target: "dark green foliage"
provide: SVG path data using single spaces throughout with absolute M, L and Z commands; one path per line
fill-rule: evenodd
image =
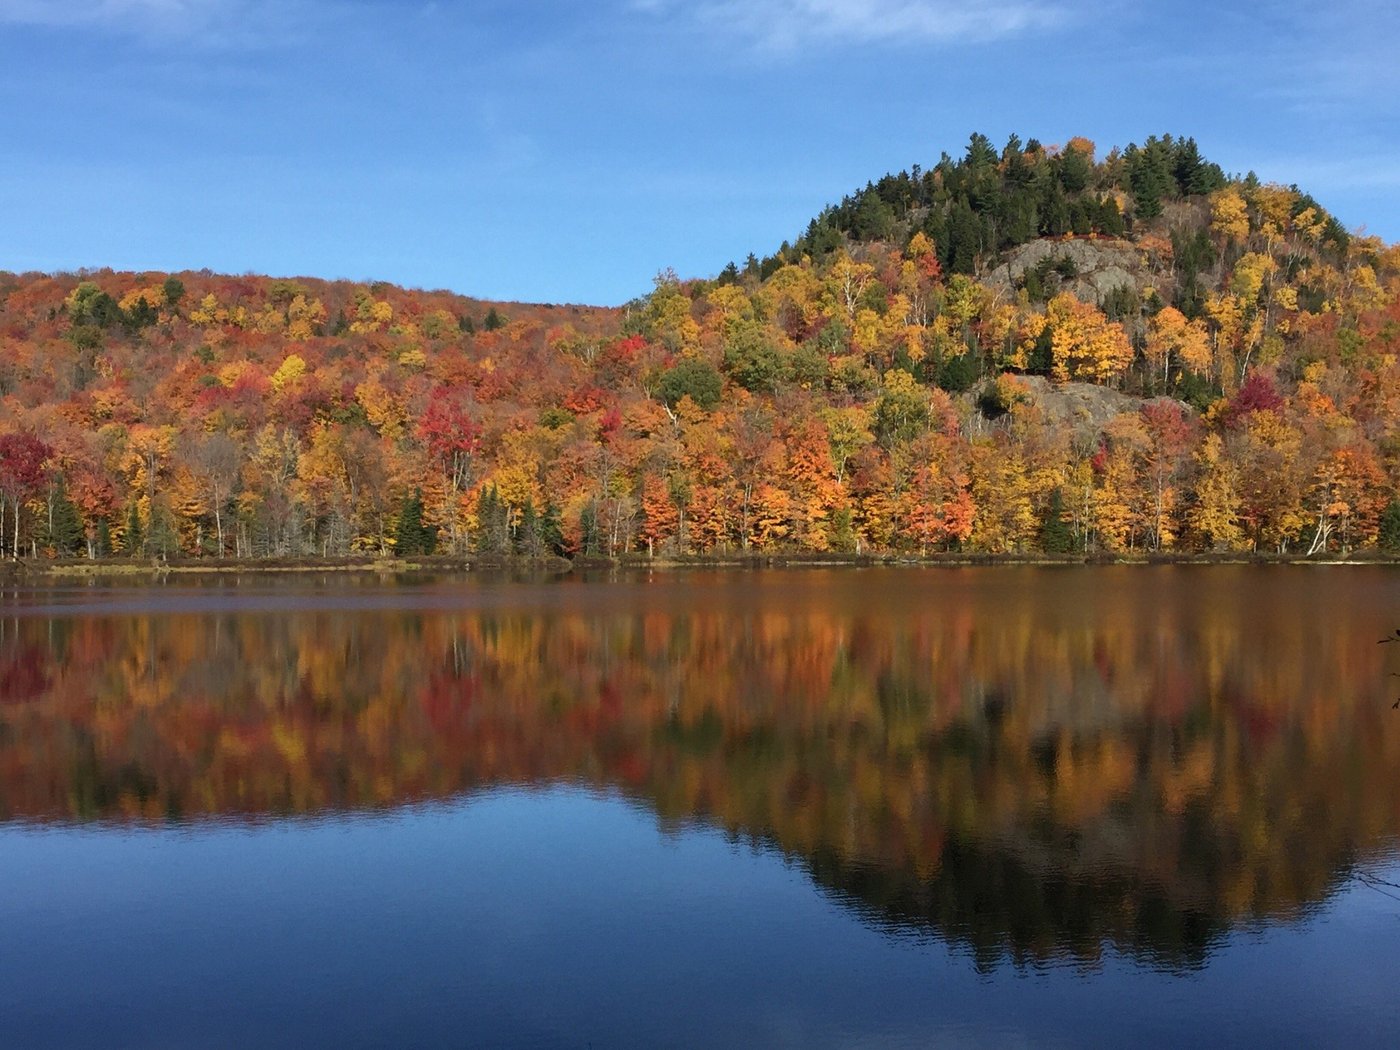
M 832 515 L 829 539 L 830 546 L 832 550 L 844 553 L 854 552 L 856 548 L 856 536 L 854 528 L 854 516 L 851 508 L 843 506 L 834 511 Z
M 739 272 L 735 263 L 731 260 L 721 271 L 716 280 L 716 285 L 729 285 L 736 284 L 739 279 Z
M 470 315 L 464 314 L 459 318 L 458 325 L 460 331 L 467 334 L 474 334 L 476 329 L 475 321 Z
M 1077 547 L 1072 527 L 1065 519 L 1065 511 L 1062 491 L 1057 487 L 1052 493 L 1049 502 L 1041 516 L 1041 522 L 1039 530 L 1039 545 L 1044 552 L 1059 554 L 1073 553 Z
M 1061 236 L 1070 232 L 1072 219 L 1068 201 L 1058 182 L 1056 182 L 1049 185 L 1040 210 L 1039 232 L 1046 236 Z
M 963 198 L 953 210 L 947 232 L 947 257 L 943 267 L 949 274 L 975 274 L 977 259 L 983 249 L 983 224 L 969 202 Z
M 85 281 L 76 288 L 67 307 L 70 319 L 75 326 L 90 325 L 100 329 L 107 329 L 123 322 L 125 315 L 113 298 L 94 284 Z
M 98 521 L 94 543 L 94 553 L 97 558 L 109 557 L 113 549 L 110 523 L 104 518 Z
M 1042 236 L 1089 235 L 1124 236 L 1128 225 L 1115 199 L 1102 191 L 1116 183 L 1133 194 L 1136 217 L 1147 220 L 1160 214 L 1164 200 L 1211 192 L 1226 183 L 1221 168 L 1202 159 L 1194 140 L 1155 136 L 1119 155 L 1116 151 L 1097 167 L 1087 153 L 1072 147 L 1051 158 L 1034 139 L 1023 146 L 1017 136 L 1011 136 L 999 157 L 985 135 L 973 134 L 963 157 L 955 161 L 945 153 L 930 171 L 919 167 L 885 176 L 822 211 L 793 246 L 785 243 L 775 255 L 747 263 L 744 274 L 766 279 L 784 264 L 809 255 L 816 261 L 851 241 L 904 240 L 920 229 L 933 241 L 943 272 L 974 274 L 983 256 L 993 250 L 1005 250 Z M 1338 227 L 1333 233 L 1340 238 L 1346 233 Z
M 868 186 L 853 221 L 853 232 L 856 238 L 863 240 L 880 240 L 887 239 L 892 235 L 894 228 L 894 211 Z
M 1052 297 L 1059 285 L 1060 281 L 1073 279 L 1078 273 L 1077 266 L 1068 255 L 1056 257 L 1046 257 L 1031 268 L 1024 271 L 1019 280 L 1020 286 L 1024 288 L 1032 301 L 1045 301 Z
M 1381 516 L 1379 526 L 1378 544 L 1381 550 L 1391 554 L 1400 553 L 1400 500 L 1392 500 L 1385 508 Z
M 1185 195 L 1205 195 L 1222 188 L 1226 182 L 1223 170 L 1216 164 L 1204 161 L 1193 138 L 1178 140 L 1174 153 L 1173 172 L 1181 193 Z
M 1128 182 L 1127 188 L 1134 197 L 1136 216 L 1141 219 L 1151 219 L 1161 214 L 1163 199 L 1174 194 L 1177 188 L 1173 170 L 1173 154 L 1170 135 L 1161 139 L 1150 136 L 1142 147 L 1131 145 L 1124 153 Z
M 659 388 L 662 398 L 672 408 L 687 394 L 701 408 L 709 410 L 719 402 L 723 384 L 722 378 L 716 370 L 706 362 L 695 358 L 685 358 L 662 374 Z
M 1218 255 L 1207 231 L 1203 229 L 1173 229 L 1171 237 L 1175 264 L 1179 277 L 1179 291 L 1176 305 L 1189 318 L 1199 317 L 1203 313 L 1206 291 L 1200 275 L 1215 265 Z
M 1183 371 L 1177 378 L 1174 393 L 1176 398 L 1189 404 L 1198 412 L 1203 412 L 1215 401 L 1224 394 L 1222 389 L 1207 378 L 1196 373 Z
M 122 327 L 129 333 L 133 333 L 156 323 L 159 317 L 157 309 L 151 305 L 144 299 L 138 299 L 121 317 Z
M 933 381 L 941 388 L 952 393 L 960 393 L 970 389 L 980 376 L 977 355 L 970 351 L 959 355 L 945 358 L 938 363 L 933 371 Z
M 566 552 L 559 510 L 552 502 L 546 502 L 544 510 L 540 517 L 539 528 L 540 541 L 546 553 L 550 553 L 561 556 Z
M 724 367 L 736 384 L 752 392 L 771 392 L 783 378 L 784 362 L 778 350 L 770 343 L 762 326 L 755 324 L 749 324 L 738 327 L 726 344 L 724 351 Z M 692 399 L 700 403 L 692 392 Z
M 540 411 L 539 418 L 540 425 L 552 430 L 556 430 L 573 422 L 575 418 L 574 413 L 567 409 L 557 406 L 550 406 Z
M 173 309 L 182 301 L 186 290 L 183 282 L 171 275 L 164 282 L 162 286 L 163 295 L 167 306 Z
M 152 506 L 149 527 L 146 539 L 146 549 L 148 554 L 164 559 L 179 553 L 180 541 L 176 531 L 173 516 L 168 508 L 157 503 Z
M 1124 220 L 1116 199 L 1110 196 L 1104 198 L 1098 202 L 1096 214 L 1094 218 L 1094 224 L 1100 232 L 1107 236 L 1122 237 L 1126 231 Z
M 60 556 L 69 556 L 78 552 L 83 543 L 84 534 L 80 515 L 76 506 L 68 496 L 65 484 L 61 477 L 50 496 L 49 509 L 44 526 L 44 545 L 52 547 Z
M 580 517 L 580 536 L 578 553 L 586 557 L 598 557 L 601 553 L 601 536 L 598 523 L 597 511 L 595 502 L 591 500 L 583 507 Z
M 1000 226 L 1000 242 L 1003 247 L 1012 247 L 1034 239 L 1038 231 L 1039 217 L 1036 198 L 1033 192 L 1027 189 L 1019 189 L 1004 198 Z
M 995 166 L 997 162 L 997 154 L 988 137 L 980 133 L 973 133 L 970 137 L 966 153 L 966 163 L 969 168 L 974 169 L 986 166 Z
M 1052 344 L 1053 334 L 1047 326 L 1040 334 L 1033 349 L 1028 358 L 1026 371 L 1032 374 L 1049 375 L 1053 362 Z
M 825 386 L 829 373 L 829 354 L 819 345 L 820 335 L 817 341 L 811 340 L 801 343 L 793 353 L 788 364 L 791 380 L 799 386 L 810 389 L 820 389 Z
M 1111 321 L 1130 321 L 1139 318 L 1143 309 L 1140 298 L 1133 285 L 1124 284 L 1116 287 L 1103 296 L 1100 307 Z
M 424 510 L 421 490 L 415 489 L 413 495 L 405 499 L 401 508 L 395 534 L 395 551 L 401 557 L 416 555 L 430 555 L 435 551 L 437 540 L 437 530 L 424 522 L 423 517 Z
M 511 547 L 510 524 L 510 507 L 500 496 L 494 484 L 481 491 L 478 500 L 478 530 L 476 540 L 477 553 L 499 557 L 510 553 Z
M 139 557 L 145 552 L 145 543 L 144 532 L 138 508 L 134 502 L 128 508 L 126 528 L 122 544 L 122 553 L 129 557 Z
M 1070 218 L 1071 232 L 1077 236 L 1086 236 L 1093 232 L 1093 219 L 1090 205 L 1081 198 L 1073 201 L 1070 206 Z
M 527 499 L 521 510 L 520 518 L 513 540 L 514 551 L 518 555 L 530 558 L 539 558 L 546 553 L 540 526 L 540 520 L 532 501 Z
M 1054 166 L 1057 182 L 1066 192 L 1076 194 L 1088 188 L 1093 169 L 1092 163 L 1088 155 L 1076 148 L 1071 147 L 1063 151 L 1056 159 Z
M 65 336 L 71 344 L 80 351 L 95 350 L 102 346 L 102 330 L 95 324 L 75 324 Z
M 483 323 L 483 326 L 486 331 L 494 331 L 504 327 L 507 322 L 505 318 L 499 314 L 495 307 L 490 307 Z

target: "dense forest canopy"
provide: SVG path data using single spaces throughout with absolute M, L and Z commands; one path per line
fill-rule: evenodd
M 884 177 L 821 212 L 795 241 L 704 281 L 659 274 L 652 292 L 620 309 L 493 304 L 388 285 L 194 273 L 0 274 L 0 532 L 11 555 L 233 556 L 704 553 L 733 551 L 1016 552 L 1219 550 L 1319 553 L 1400 547 L 1400 249 L 1348 231 L 1302 190 L 1227 175 L 1188 139 L 1160 136 L 1102 155 L 1084 138 L 1054 148 L 1012 137 L 1001 150 L 975 134 L 962 157 Z

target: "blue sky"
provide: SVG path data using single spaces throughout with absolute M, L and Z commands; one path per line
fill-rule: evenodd
M 1391 0 L 1177 0 L 595 0 L 591 3 L 340 0 L 0 0 L 0 269 L 185 268 L 384 280 L 490 298 L 615 304 L 647 290 L 658 269 L 703 277 L 800 232 L 821 206 L 882 173 L 961 151 L 975 129 L 1001 145 L 1011 131 L 1052 144 L 1083 133 L 1105 149 L 1166 131 L 1190 135 L 1223 167 L 1305 187 L 1348 226 L 1400 240 L 1400 7 Z

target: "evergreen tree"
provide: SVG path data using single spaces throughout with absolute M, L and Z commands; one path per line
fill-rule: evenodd
M 1392 500 L 1385 508 L 1380 519 L 1379 528 L 1378 545 L 1381 550 L 1391 554 L 1400 553 L 1400 500 Z
M 579 552 L 586 557 L 595 557 L 599 555 L 601 550 L 601 540 L 598 523 L 596 506 L 594 501 L 590 500 L 583 508 L 580 518 L 580 535 Z
M 61 477 L 52 496 L 51 508 L 46 527 L 45 544 L 54 548 L 60 556 L 71 556 L 80 549 L 84 537 L 81 519 L 77 508 L 68 496 L 64 482 Z
M 507 322 L 498 312 L 495 307 L 491 307 L 488 312 L 484 321 L 483 326 L 486 331 L 493 331 L 504 327 Z
M 1086 236 L 1093 231 L 1092 220 L 1088 205 L 1081 197 L 1071 203 L 1069 211 L 1071 231 L 1077 236 Z
M 1116 199 L 1110 195 L 1099 202 L 1093 219 L 1094 224 L 1103 235 L 1114 237 L 1122 237 L 1125 232 L 1125 226 L 1122 214 Z
M 1127 166 L 1128 188 L 1134 197 L 1137 218 L 1150 219 L 1161 215 L 1163 199 L 1176 191 L 1176 181 L 1173 170 L 1172 141 L 1170 135 L 1158 140 L 1155 136 L 1148 138 L 1142 147 L 1130 146 L 1124 155 Z
M 1048 185 L 1040 211 L 1040 232 L 1046 236 L 1061 236 L 1070 232 L 1072 220 L 1068 199 L 1058 183 L 1053 182 Z
M 1072 528 L 1064 518 L 1063 498 L 1061 489 L 1057 488 L 1052 491 L 1050 501 L 1042 516 L 1039 532 L 1039 542 L 1042 550 L 1047 553 L 1073 553 L 1076 546 Z
M 539 532 L 541 545 L 546 552 L 561 556 L 565 553 L 565 547 L 559 510 L 552 502 L 547 501 L 539 522 Z
M 146 539 L 147 552 L 152 555 L 166 558 L 179 553 L 180 545 L 172 514 L 167 507 L 157 504 L 152 504 Z
M 128 557 L 141 557 L 145 550 L 145 543 L 144 532 L 138 506 L 134 502 L 129 505 L 125 532 L 122 544 L 122 553 Z
M 183 283 L 177 277 L 171 276 L 166 278 L 162 286 L 162 291 L 167 307 L 174 309 L 184 297 L 186 289 Z
M 829 540 L 831 549 L 838 552 L 849 553 L 855 551 L 857 539 L 854 527 L 853 513 L 850 507 L 842 507 L 833 512 Z
M 1204 161 L 1193 138 L 1178 140 L 1173 159 L 1173 173 L 1181 193 L 1185 195 L 1203 195 L 1216 191 L 1225 185 L 1225 176 L 1219 165 Z
M 431 554 L 435 550 L 437 537 L 435 529 L 425 523 L 423 519 L 423 504 L 421 490 L 415 489 L 413 495 L 404 499 L 395 533 L 395 551 L 399 556 L 424 555 Z
M 99 558 L 109 557 L 113 549 L 110 524 L 105 517 L 98 521 L 94 543 L 94 555 Z
M 540 522 L 532 500 L 527 499 L 521 510 L 520 520 L 514 540 L 514 549 L 517 554 L 531 558 L 539 558 L 543 552 L 540 530 Z
M 1069 147 L 1056 158 L 1055 171 L 1058 182 L 1067 193 L 1078 194 L 1087 187 L 1092 174 L 1092 162 L 1087 154 L 1074 147 Z
M 478 553 L 490 555 L 503 555 L 510 553 L 510 532 L 509 527 L 510 507 L 500 496 L 494 484 L 482 490 L 478 500 L 478 520 L 477 547 Z
M 970 275 L 975 272 L 977 258 L 982 249 L 980 221 L 967 199 L 963 197 L 954 207 L 948 229 L 948 257 L 946 267 L 947 272 Z

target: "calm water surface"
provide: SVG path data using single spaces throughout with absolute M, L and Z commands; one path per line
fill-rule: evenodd
M 1376 644 L 1400 624 L 1400 571 L 1337 567 L 885 569 L 682 573 L 548 581 L 261 578 L 0 590 L 0 1041 L 13 1046 L 1025 1046 L 1214 1044 L 1400 1046 L 1400 710 L 1400 645 Z

